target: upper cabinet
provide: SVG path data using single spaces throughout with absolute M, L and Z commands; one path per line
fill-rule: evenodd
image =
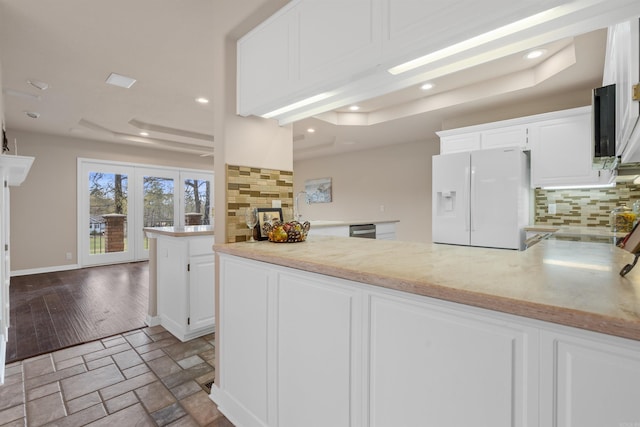
M 531 155 L 531 181 L 533 187 L 588 185 L 595 185 L 608 182 L 604 179 L 610 177 L 610 172 L 592 169 L 591 134 L 591 118 L 590 107 L 583 109 L 569 110 L 567 114 L 562 117 L 534 122 L 529 126 Z
M 629 21 L 618 24 L 609 28 L 603 80 L 603 85 L 616 84 L 616 154 L 621 157 L 623 163 L 640 161 L 640 129 L 636 129 L 640 114 L 640 103 L 637 97 L 634 101 L 633 90 L 634 86 L 640 84 L 640 23 L 638 19 Z
M 306 0 L 299 3 L 298 54 L 298 61 L 301 83 L 312 87 L 327 79 L 336 83 L 340 80 L 346 80 L 366 66 L 375 62 L 379 55 L 380 45 L 380 32 L 375 23 L 380 21 L 378 0 L 350 0 L 346 1 Z
M 422 81 L 493 60 L 553 41 L 598 29 L 619 21 L 624 16 L 637 16 L 640 12 L 640 4 L 635 0 L 603 0 L 581 1 L 559 0 L 524 1 L 502 0 L 461 0 L 454 2 L 427 0 L 293 0 L 238 41 L 238 96 L 237 113 L 244 116 L 253 115 L 276 118 L 282 125 L 355 102 L 383 95 L 418 84 Z
M 297 28 L 297 9 L 284 9 L 260 26 L 258 31 L 250 33 L 238 42 L 237 98 L 238 106 L 248 111 L 252 111 L 260 107 L 264 100 L 271 100 L 276 102 L 283 96 L 283 88 L 288 87 L 293 90 L 298 79 L 297 73 L 293 66 L 294 40 L 292 36 Z
M 530 150 L 531 172 L 531 187 L 568 186 L 585 186 L 607 184 L 614 178 L 611 171 L 601 171 L 592 169 L 591 118 L 591 106 L 577 108 L 497 122 L 438 132 L 441 139 L 441 153 L 449 153 L 503 147 L 517 147 L 523 150 Z

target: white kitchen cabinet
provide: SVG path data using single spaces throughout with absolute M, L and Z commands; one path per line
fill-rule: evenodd
M 640 393 L 638 387 L 640 380 L 640 346 L 638 342 L 591 334 L 587 335 L 545 331 L 541 336 L 542 349 L 541 392 L 541 425 L 568 427 L 635 426 L 640 423 Z
M 466 425 L 531 427 L 544 426 L 571 427 L 632 426 L 640 420 L 640 342 L 426 297 L 220 253 L 220 308 L 217 341 L 220 349 L 219 370 L 210 397 L 235 424 L 250 427 L 337 426 L 457 426 Z
M 349 225 L 341 225 L 339 226 L 332 226 L 314 227 L 312 225 L 308 233 L 310 237 L 316 235 L 328 236 L 349 237 Z
M 416 84 L 417 70 L 391 76 L 388 69 L 432 53 L 429 68 L 436 72 L 467 58 L 484 53 L 496 54 L 501 47 L 513 51 L 515 39 L 527 39 L 536 34 L 542 40 L 553 41 L 572 24 L 579 28 L 584 26 L 590 14 L 597 14 L 603 0 L 598 0 L 595 7 L 585 12 L 582 5 L 572 13 L 529 32 L 500 39 L 473 49 L 461 49 L 455 60 L 444 53 L 448 49 L 462 47 L 460 43 L 512 23 L 565 4 L 567 0 L 549 0 L 542 2 L 516 2 L 508 0 L 437 2 L 397 0 L 293 0 L 238 41 L 238 113 L 243 116 L 260 115 L 292 105 L 317 95 L 323 95 L 323 101 L 313 102 L 303 114 L 310 115 L 312 110 L 327 111 L 347 104 L 357 98 L 378 96 Z M 607 26 L 611 17 L 600 16 Z M 294 117 L 283 117 L 287 122 Z M 291 110 L 303 108 L 300 104 Z
M 452 135 L 442 136 L 440 139 L 440 154 L 447 154 L 452 153 L 472 151 L 480 149 L 480 132 L 472 132 L 458 135 Z
M 490 318 L 467 314 L 461 311 L 454 312 L 440 306 L 400 297 L 373 294 L 370 301 L 370 365 L 369 370 L 370 398 L 370 427 L 431 425 L 436 426 L 456 426 L 473 425 L 499 427 L 528 426 L 536 425 L 535 400 L 538 391 L 535 346 L 537 339 L 535 331 L 516 324 L 507 325 Z
M 346 0 L 340 1 L 307 0 L 299 2 L 299 31 L 298 35 L 299 49 L 299 68 L 302 84 L 312 86 L 320 82 L 334 81 L 334 85 L 345 82 L 349 77 L 374 63 L 379 58 L 380 44 L 380 30 L 377 24 L 380 20 L 380 11 L 379 0 Z
M 299 77 L 298 70 L 295 66 L 295 39 L 293 35 L 297 28 L 298 9 L 289 7 L 283 9 L 262 24 L 254 31 L 245 36 L 238 43 L 237 98 L 238 114 L 263 107 L 264 100 L 271 100 L 271 105 L 275 105 L 282 100 L 283 95 L 295 90 Z
M 502 122 L 491 123 L 438 132 L 441 141 L 440 150 L 440 154 L 446 154 L 460 152 L 465 152 L 483 149 L 487 149 L 509 147 L 517 147 L 523 150 L 529 149 L 528 140 L 528 128 L 527 124 L 511 125 L 504 125 L 512 121 L 504 121 Z M 523 121 L 519 119 L 516 121 Z
M 22 184 L 26 178 L 34 161 L 33 157 L 6 155 L 0 155 L 0 179 L 2 183 L 2 191 L 0 191 L 0 250 L 3 252 L 0 260 L 0 384 L 4 384 L 4 372 L 6 356 L 6 344 L 8 337 L 8 329 L 10 325 L 10 232 L 10 194 L 9 186 L 18 186 Z
M 583 185 L 594 185 L 606 183 L 611 175 L 609 171 L 594 170 L 592 166 L 591 115 L 590 106 L 585 108 L 571 110 L 574 114 L 555 119 L 541 121 L 532 123 L 529 127 L 531 154 L 531 187 Z
M 609 27 L 603 79 L 603 85 L 616 84 L 616 154 L 621 157 L 623 163 L 640 161 L 640 135 L 640 131 L 636 125 L 640 118 L 640 102 L 633 100 L 632 91 L 633 86 L 640 84 L 640 23 L 638 18 Z
M 360 363 L 362 358 L 361 335 L 361 297 L 357 288 L 344 285 L 345 281 L 325 280 L 322 276 L 296 272 L 290 269 L 273 268 L 268 264 L 220 255 L 220 329 L 216 340 L 226 343 L 220 346 L 220 370 L 216 386 L 212 387 L 212 397 L 223 413 L 229 413 L 237 425 L 250 426 L 312 427 L 360 425 L 361 414 L 358 410 L 362 393 Z M 317 411 L 319 407 L 331 409 Z
M 149 236 L 157 239 L 157 314 L 162 326 L 182 341 L 187 341 L 193 338 L 213 332 L 215 328 L 215 297 L 214 290 L 215 260 L 212 248 L 214 241 L 213 236 L 171 236 L 159 234 L 153 234 Z
M 247 426 L 262 426 L 275 425 L 275 397 L 277 392 L 274 376 L 270 373 L 276 353 L 273 329 L 276 317 L 272 309 L 273 303 L 273 284 L 271 271 L 261 263 L 251 263 L 241 259 L 221 255 L 219 259 L 219 329 L 216 335 L 217 346 L 221 341 L 226 344 L 220 345 L 219 362 L 220 369 L 216 374 L 216 383 L 211 389 L 212 397 L 219 388 L 224 389 L 224 396 L 215 400 L 220 410 L 226 414 L 233 414 L 232 418 L 234 425 Z
M 514 126 L 502 127 L 481 131 L 481 148 L 484 149 L 511 147 L 517 147 L 523 150 L 528 149 L 528 127 L 525 125 Z
M 376 223 L 376 239 L 383 240 L 396 240 L 396 222 L 387 222 L 383 223 Z
M 537 426 L 538 373 L 537 331 L 529 326 L 508 322 L 501 316 L 483 315 L 484 311 L 438 301 L 394 291 L 379 291 L 363 284 L 223 254 L 220 254 L 220 304 L 218 342 L 220 349 L 219 377 L 210 394 L 221 410 L 238 425 L 270 427 L 321 426 L 460 425 Z M 318 412 L 317 407 L 332 409 Z
M 276 379 L 278 386 L 277 405 L 278 427 L 318 426 L 347 427 L 360 424 L 361 374 L 359 368 L 361 361 L 361 301 L 359 290 L 353 287 L 317 276 L 281 271 L 277 272 L 277 328 L 273 337 L 277 341 Z M 332 409 L 317 411 L 318 407 Z

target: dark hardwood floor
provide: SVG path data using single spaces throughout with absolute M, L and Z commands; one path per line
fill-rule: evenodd
M 10 324 L 7 347 L 7 363 L 54 351 L 63 348 L 103 338 L 144 327 L 148 303 L 148 262 L 132 263 L 93 267 L 82 269 L 12 277 L 10 288 Z

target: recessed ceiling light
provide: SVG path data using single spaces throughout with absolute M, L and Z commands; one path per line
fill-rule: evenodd
M 207 104 L 209 103 L 209 99 L 203 97 L 199 97 L 195 99 L 195 101 L 201 104 Z
M 353 105 L 349 107 L 349 110 L 353 111 L 357 111 L 361 108 L 357 105 Z
M 40 113 L 36 112 L 29 111 L 25 111 L 25 114 L 29 117 L 35 119 L 36 119 L 40 117 Z
M 27 80 L 27 83 L 33 87 L 38 89 L 41 90 L 45 90 L 49 88 L 49 86 L 47 83 L 36 80 Z
M 139 132 L 139 135 L 147 137 L 145 136 L 149 136 L 149 133 L 147 132 L 141 131 L 143 132 Z
M 109 84 L 129 89 L 136 81 L 136 79 L 115 73 L 111 73 L 106 80 L 106 83 Z
M 314 133 L 315 131 L 315 129 L 313 128 L 308 128 L 307 131 L 309 133 Z
M 525 56 L 524 55 L 525 59 L 534 59 L 538 58 L 542 56 L 546 53 L 546 50 L 542 49 L 539 49 L 528 52 Z
M 431 89 L 435 86 L 431 83 L 423 83 L 425 84 L 421 85 L 421 90 L 422 90 L 426 91 Z

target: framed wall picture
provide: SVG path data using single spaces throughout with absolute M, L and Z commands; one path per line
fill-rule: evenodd
M 308 203 L 328 203 L 332 202 L 332 178 L 320 178 L 318 179 L 311 179 L 305 181 L 305 192 L 307 193 Z
M 268 238 L 267 234 L 263 230 L 263 226 L 266 222 L 272 224 L 277 221 L 283 221 L 283 216 L 281 208 L 257 208 L 258 216 L 258 240 L 267 240 Z

